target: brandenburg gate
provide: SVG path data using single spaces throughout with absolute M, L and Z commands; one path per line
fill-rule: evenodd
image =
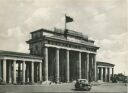
M 82 33 L 74 31 L 68 30 L 68 33 L 65 33 L 65 31 L 60 29 L 56 29 L 56 27 L 54 30 L 40 29 L 31 33 L 31 39 L 26 42 L 30 45 L 29 46 L 30 54 L 33 55 L 39 56 L 44 58 L 43 62 L 42 63 L 42 77 L 44 81 L 50 81 L 48 80 L 55 82 L 70 82 L 77 79 L 87 79 L 90 81 L 95 81 L 97 80 L 96 63 L 96 54 L 99 47 L 98 47 L 94 45 L 94 41 L 89 39 L 88 36 L 82 34 Z
M 104 62 L 96 62 L 96 58 L 97 50 L 100 48 L 95 45 L 94 46 L 94 41 L 89 39 L 88 36 L 85 35 L 80 32 L 73 31 L 68 29 L 68 33 L 65 33 L 65 31 L 60 29 L 55 28 L 54 30 L 40 29 L 33 32 L 31 32 L 31 36 L 30 40 L 26 41 L 29 46 L 30 53 L 25 53 L 6 51 L 0 50 L 0 80 L 1 80 L 6 83 L 20 84 L 24 84 L 28 82 L 35 83 L 40 83 L 44 81 L 50 81 L 58 83 L 59 82 L 71 82 L 77 79 L 86 79 L 90 82 L 94 81 L 101 80 L 105 82 L 109 82 L 110 81 L 110 77 L 113 76 L 114 72 L 114 64 L 112 64 Z M 110 73 L 111 70 L 111 75 Z

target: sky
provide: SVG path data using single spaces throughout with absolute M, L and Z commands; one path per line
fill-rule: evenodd
M 127 4 L 128 4 L 126 0 L 0 0 L 0 50 L 4 50 L 29 53 L 28 46 L 25 41 L 26 41 L 31 38 L 30 37 L 30 32 L 34 31 L 41 28 L 45 28 L 51 30 L 55 27 L 59 28 L 64 29 L 65 15 L 64 17 L 65 14 L 73 18 L 75 20 L 72 22 L 67 24 L 67 28 L 76 31 L 81 32 L 86 35 L 88 35 L 90 39 L 95 40 L 95 46 L 96 44 L 100 48 L 97 53 L 97 60 L 100 61 L 108 62 L 114 64 L 115 64 L 115 73 L 124 73 L 128 76 L 128 41 L 127 20 Z

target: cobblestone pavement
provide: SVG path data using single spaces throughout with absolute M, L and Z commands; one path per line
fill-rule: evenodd
M 74 84 L 72 83 L 62 83 L 64 84 L 59 84 L 43 85 L 0 85 L 0 92 L 13 92 L 11 93 L 18 92 L 23 92 L 21 93 L 25 92 L 23 93 L 30 92 L 74 92 L 72 93 L 77 92 L 81 92 L 79 93 L 83 92 L 88 93 L 92 93 L 97 92 L 97 93 L 101 92 L 102 93 L 102 92 L 107 93 L 107 92 L 111 93 L 109 92 L 114 93 L 112 92 L 118 93 L 116 92 L 123 93 L 128 93 L 128 87 L 127 89 L 128 84 L 118 83 L 106 83 L 99 85 L 92 86 L 92 87 L 91 91 L 76 91 L 74 87 Z

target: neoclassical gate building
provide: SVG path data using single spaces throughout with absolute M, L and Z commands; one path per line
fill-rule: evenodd
M 89 39 L 88 36 L 82 34 L 82 33 L 74 31 L 69 30 L 67 34 L 65 31 L 60 29 L 49 30 L 45 29 L 39 29 L 39 30 L 32 32 L 31 33 L 31 39 L 27 41 L 26 41 L 29 45 L 30 54 L 24 53 L 14 52 L 10 51 L 6 51 L 0 50 L 0 80 L 4 81 L 6 83 L 15 83 L 13 84 L 20 83 L 24 83 L 28 82 L 37 83 L 41 81 L 65 82 L 70 82 L 74 80 L 82 78 L 83 79 L 88 79 L 90 82 L 93 81 L 101 80 L 105 82 L 109 82 L 110 81 L 110 77 L 113 76 L 114 72 L 113 73 L 114 68 L 114 64 L 112 64 L 104 62 L 96 62 L 96 58 L 97 50 L 100 48 L 94 45 L 94 41 Z M 110 73 L 111 70 L 111 75 Z
M 65 31 L 60 29 L 56 29 L 56 27 L 54 30 L 40 29 L 31 33 L 31 39 L 26 42 L 30 45 L 29 46 L 30 54 L 43 57 L 44 59 L 42 63 L 42 76 L 43 80 L 48 81 L 48 80 L 56 82 L 69 82 L 75 80 L 79 78 L 85 78 L 89 80 L 90 81 L 95 81 L 97 80 L 96 63 L 96 54 L 99 47 L 98 47 L 94 45 L 94 41 L 89 39 L 88 36 L 82 34 L 82 33 L 74 31 L 68 30 L 68 33 L 65 33 Z

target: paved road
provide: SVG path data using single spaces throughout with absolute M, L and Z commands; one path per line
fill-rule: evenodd
M 127 86 L 125 84 L 121 84 L 120 82 L 120 84 L 116 84 L 108 83 L 100 85 L 94 86 L 92 88 L 90 92 L 84 91 L 76 91 L 74 87 L 74 84 L 72 83 L 67 83 L 69 84 L 65 84 L 51 85 L 17 85 L 19 86 L 13 85 L 6 85 L 0 86 L 0 92 L 23 92 L 21 93 L 25 92 L 23 93 L 28 92 L 74 92 L 72 93 L 77 92 L 82 92 L 89 93 L 93 92 L 91 93 L 98 92 L 96 93 L 102 92 L 107 93 L 105 92 L 110 92 L 114 93 L 113 92 L 117 93 L 118 92 L 123 93 L 127 93 L 128 89 L 127 91 Z

